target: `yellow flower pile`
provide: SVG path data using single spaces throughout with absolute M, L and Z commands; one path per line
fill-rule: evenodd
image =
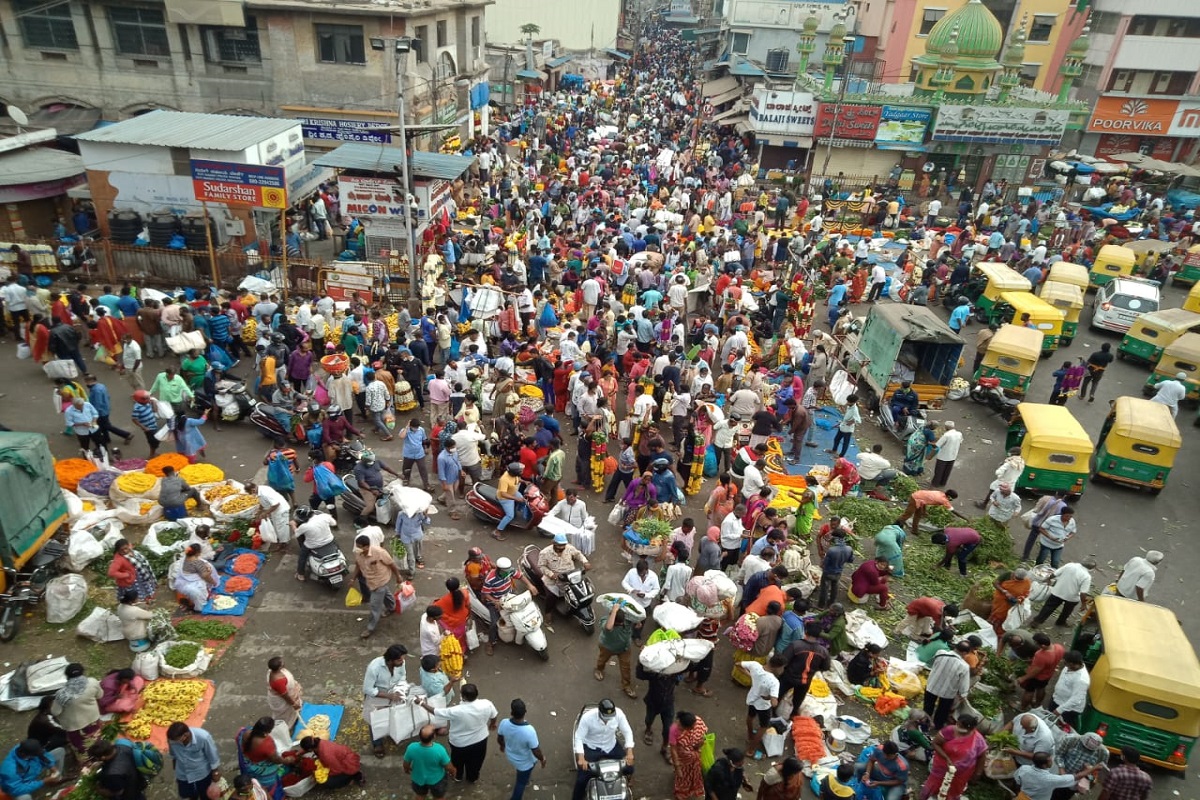
M 95 511 L 96 509 L 94 502 L 86 500 L 82 501 L 82 510 L 86 513 Z
M 244 323 L 241 336 L 243 342 L 247 344 L 254 345 L 257 339 L 257 322 L 254 318 L 249 318 Z
M 206 489 L 201 492 L 202 497 L 210 504 L 214 503 L 218 500 L 238 494 L 238 489 L 229 483 L 223 483 Z
M 156 485 L 157 479 L 153 476 L 143 472 L 131 472 L 122 475 L 116 479 L 116 485 L 123 492 L 130 495 L 137 495 L 142 494 L 150 490 Z
M 215 465 L 204 463 L 195 463 L 183 468 L 179 474 L 189 485 L 200 485 L 222 481 L 225 476 L 223 471 Z
M 124 734 L 133 739 L 147 739 L 151 734 L 151 725 L 165 727 L 176 721 L 185 721 L 196 709 L 206 690 L 207 682 L 196 680 L 164 680 L 149 682 L 142 691 L 143 705 L 126 724 Z
M 544 396 L 542 391 L 539 387 L 531 385 L 522 385 L 519 390 L 519 394 L 522 396 L 541 399 Z
M 327 782 L 330 772 L 328 768 L 318 760 L 313 773 L 316 784 L 323 784 Z
M 818 698 L 830 697 L 831 692 L 829 687 L 825 680 L 819 677 L 814 677 L 810 684 L 809 695 Z
M 152 501 L 143 501 L 139 506 L 139 510 L 138 512 L 140 516 L 148 516 L 157 504 Z
M 246 494 L 239 494 L 224 502 L 220 506 L 220 511 L 225 514 L 234 514 L 245 510 L 257 504 L 258 501 L 256 497 Z

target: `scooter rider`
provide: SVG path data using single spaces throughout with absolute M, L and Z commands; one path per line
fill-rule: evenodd
M 299 555 L 297 563 L 296 579 L 302 582 L 306 580 L 306 570 L 311 552 L 334 541 L 335 537 L 331 528 L 336 525 L 336 520 L 327 513 L 315 513 L 310 506 L 300 506 L 295 509 L 291 524 L 293 535 L 299 546 Z
M 350 442 L 351 435 L 361 439 L 362 435 L 349 421 L 343 414 L 340 405 L 332 404 L 326 408 L 326 418 L 322 424 L 322 445 L 326 459 L 332 462 L 336 457 L 339 445 Z
M 589 779 L 588 763 L 607 758 L 619 760 L 623 757 L 625 762 L 624 775 L 632 775 L 634 771 L 634 735 L 625 714 L 611 699 L 603 698 L 597 706 L 584 712 L 578 722 L 573 735 L 573 747 L 577 768 L 577 775 L 572 800 L 583 800 Z M 618 738 L 619 732 L 624 743 L 623 750 Z
M 537 596 L 537 589 L 525 575 L 515 568 L 511 560 L 506 557 L 496 559 L 494 568 L 485 576 L 481 589 L 481 598 L 489 610 L 489 639 L 485 649 L 488 655 L 493 655 L 495 645 L 499 640 L 498 624 L 501 617 L 501 605 L 504 599 L 511 594 L 517 581 L 524 583 L 531 595 Z
M 374 453 L 368 450 L 363 452 L 353 470 L 353 474 L 359 492 L 363 497 L 365 510 L 363 514 L 368 514 L 373 509 L 383 491 L 383 473 L 387 473 L 397 478 L 401 476 L 383 461 L 378 459 Z
M 588 571 L 592 565 L 580 550 L 569 543 L 566 534 L 560 533 L 555 535 L 553 543 L 540 551 L 537 561 L 538 568 L 541 572 L 543 582 L 548 593 L 556 597 L 562 597 L 561 583 L 565 580 L 566 574 L 576 569 Z M 549 605 L 553 608 L 553 601 Z

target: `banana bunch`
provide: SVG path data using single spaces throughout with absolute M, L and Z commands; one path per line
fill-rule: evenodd
M 257 329 L 258 325 L 257 320 L 251 317 L 244 322 L 241 335 L 242 341 L 247 344 L 254 345 L 257 339 Z
M 332 326 L 327 322 L 325 325 L 325 340 L 327 343 L 332 342 L 336 345 L 340 343 L 342 330 L 340 326 Z
M 133 739 L 147 739 L 151 734 L 151 726 L 165 727 L 176 721 L 184 721 L 195 711 L 207 688 L 206 682 L 197 680 L 157 680 L 147 684 L 142 693 L 143 705 L 125 725 L 124 734 Z
M 441 667 L 444 672 L 452 681 L 460 679 L 463 673 L 464 663 L 462 648 L 456 637 L 449 635 L 442 638 L 440 649 Z
M 383 318 L 388 329 L 389 339 L 394 340 L 398 331 L 400 326 L 399 315 L 396 311 Z

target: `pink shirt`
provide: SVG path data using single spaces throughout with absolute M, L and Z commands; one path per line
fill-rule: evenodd
M 428 387 L 429 398 L 431 403 L 442 404 L 447 404 L 450 402 L 451 388 L 450 384 L 445 380 L 441 378 L 435 378 L 429 382 Z

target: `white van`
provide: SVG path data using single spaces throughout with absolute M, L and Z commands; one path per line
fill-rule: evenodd
M 1157 282 L 1133 278 L 1115 278 L 1100 288 L 1095 295 L 1091 327 L 1122 333 L 1127 332 L 1137 318 L 1143 314 L 1159 310 L 1160 303 L 1160 287 Z

